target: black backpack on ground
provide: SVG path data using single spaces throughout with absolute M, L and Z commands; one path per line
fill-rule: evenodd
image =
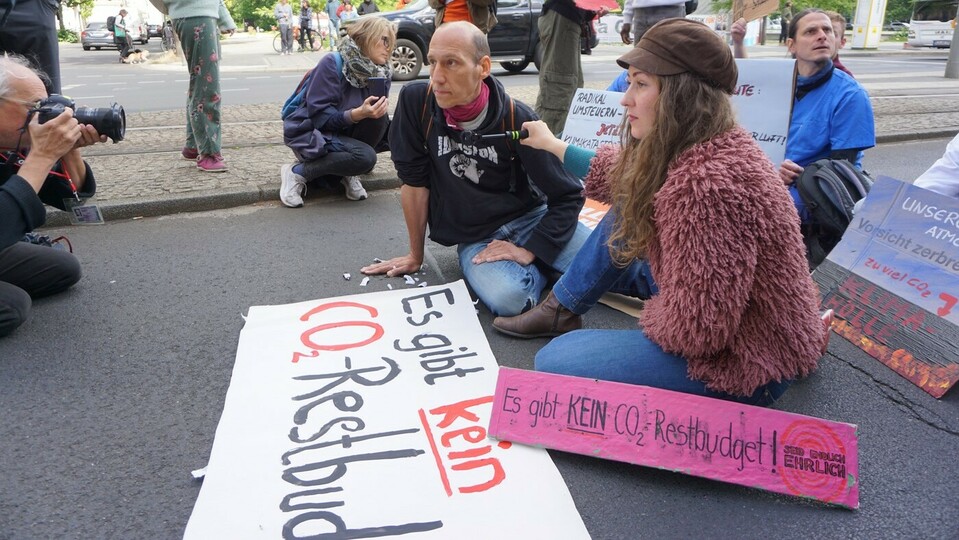
M 109 16 L 106 20 L 106 29 L 112 32 L 115 32 L 115 25 L 116 17 L 114 16 Z
M 809 222 L 801 227 L 806 250 L 811 269 L 820 264 L 839 241 L 852 219 L 854 205 L 866 196 L 874 182 L 868 174 L 858 169 L 846 160 L 836 159 L 822 159 L 806 166 L 796 182 L 798 191 L 810 214 Z

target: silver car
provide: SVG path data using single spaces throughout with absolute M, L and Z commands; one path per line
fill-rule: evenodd
M 92 48 L 99 50 L 102 48 L 110 48 L 114 49 L 118 48 L 114 40 L 114 33 L 106 28 L 106 22 L 89 22 L 81 34 L 81 44 L 84 50 L 89 50 Z
M 84 50 L 107 48 L 116 49 L 118 48 L 114 40 L 114 32 L 107 29 L 106 22 L 90 22 L 81 34 L 81 44 Z M 138 42 L 142 44 L 147 44 L 150 38 L 144 30 L 144 26 L 138 23 L 132 23 L 128 25 L 128 34 L 131 44 Z

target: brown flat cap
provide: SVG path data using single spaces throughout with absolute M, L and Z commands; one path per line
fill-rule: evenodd
M 631 66 L 644 72 L 661 76 L 676 75 L 687 72 L 692 73 L 709 84 L 722 89 L 731 94 L 735 91 L 738 77 L 738 70 L 730 49 L 714 31 L 700 22 L 679 18 L 673 18 L 661 21 L 649 29 L 644 35 L 636 47 L 619 58 L 616 62 L 625 69 Z

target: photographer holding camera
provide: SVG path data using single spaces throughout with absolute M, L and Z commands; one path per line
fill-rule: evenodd
M 62 292 L 80 279 L 79 261 L 68 252 L 20 241 L 26 234 L 45 222 L 45 203 L 65 210 L 64 199 L 87 198 L 94 194 L 96 186 L 92 171 L 80 156 L 79 148 L 108 140 L 106 135 L 100 135 L 93 126 L 78 123 L 71 108 L 63 108 L 61 112 L 40 125 L 38 111 L 44 105 L 48 95 L 43 82 L 45 75 L 33 69 L 25 58 L 17 56 L 0 58 L 0 145 L 4 153 L 0 165 L 0 338 L 10 333 L 28 318 L 32 299 Z

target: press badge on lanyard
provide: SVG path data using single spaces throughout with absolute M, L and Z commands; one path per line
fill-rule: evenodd
M 101 212 L 93 197 L 86 199 L 81 198 L 65 199 L 63 201 L 68 213 L 70 221 L 72 225 L 93 225 L 104 224 L 104 220 Z

